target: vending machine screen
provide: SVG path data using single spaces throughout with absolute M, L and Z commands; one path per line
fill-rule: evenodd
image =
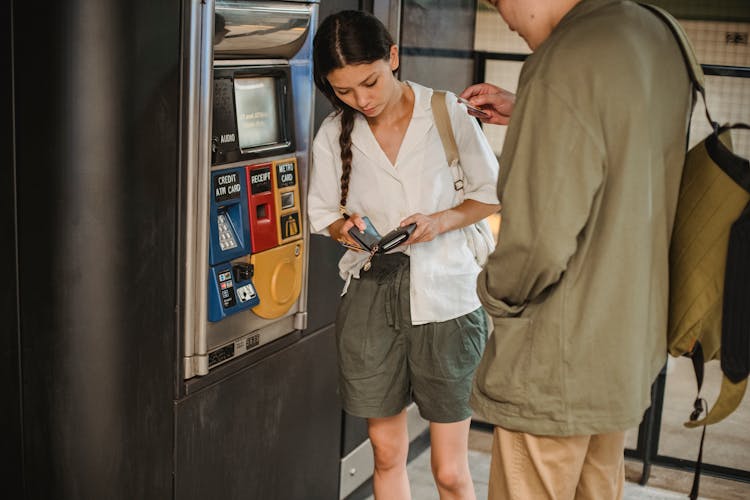
M 276 90 L 276 78 L 265 77 L 237 78 L 234 81 L 239 145 L 242 150 L 255 148 L 261 146 L 283 142 L 281 135 L 278 97 Z

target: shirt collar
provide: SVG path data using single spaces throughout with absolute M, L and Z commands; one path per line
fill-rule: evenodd
M 413 150 L 422 146 L 422 139 L 433 125 L 430 101 L 431 90 L 413 82 L 407 81 L 415 96 L 414 105 L 412 116 L 398 155 L 399 159 L 405 157 Z M 390 175 L 396 175 L 395 170 L 389 163 L 368 125 L 365 117 L 360 113 L 356 113 L 354 126 L 351 135 L 352 145 L 373 161 L 388 171 Z

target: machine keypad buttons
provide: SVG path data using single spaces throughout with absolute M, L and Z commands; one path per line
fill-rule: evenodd
M 222 251 L 232 249 L 238 246 L 230 224 L 225 214 L 220 214 L 217 216 L 219 233 L 219 244 Z

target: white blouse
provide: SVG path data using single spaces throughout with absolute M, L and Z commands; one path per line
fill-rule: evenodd
M 430 101 L 433 90 L 408 81 L 415 95 L 414 111 L 395 163 L 391 164 L 375 138 L 364 116 L 357 112 L 352 133 L 352 166 L 346 207 L 348 212 L 367 216 L 382 235 L 397 227 L 403 219 L 415 213 L 431 214 L 458 205 L 459 197 L 453 186 L 453 179 L 433 117 Z M 410 255 L 410 282 L 411 316 L 413 324 L 444 321 L 467 314 L 480 306 L 476 291 L 476 279 L 480 270 L 467 244 L 462 230 L 454 230 L 441 234 L 431 241 L 398 248 Z M 313 159 L 308 198 L 308 214 L 312 232 L 327 235 L 327 227 L 341 217 L 339 210 L 341 166 L 339 142 L 340 116 L 333 113 L 324 120 L 314 140 Z M 498 169 L 497 160 L 475 118 L 468 115 L 463 104 L 458 103 L 455 94 L 447 93 L 446 99 L 465 177 L 464 197 L 488 204 L 499 204 L 496 189 Z M 340 275 L 346 282 L 342 295 L 346 292 L 350 279 L 357 279 L 369 254 L 348 250 L 339 262 Z

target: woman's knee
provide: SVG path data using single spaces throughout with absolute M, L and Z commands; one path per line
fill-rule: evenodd
M 405 444 L 399 439 L 389 436 L 371 437 L 371 443 L 373 447 L 375 466 L 378 470 L 386 470 L 406 466 L 408 451 L 408 439 Z
M 391 417 L 368 419 L 368 433 L 373 449 L 376 469 L 381 471 L 391 469 L 395 467 L 406 467 L 409 445 L 409 440 L 406 421 L 406 411 L 402 412 Z
M 432 470 L 436 483 L 442 488 L 449 491 L 458 491 L 462 490 L 470 480 L 470 473 L 467 464 L 460 464 L 456 462 L 448 463 L 432 463 Z

